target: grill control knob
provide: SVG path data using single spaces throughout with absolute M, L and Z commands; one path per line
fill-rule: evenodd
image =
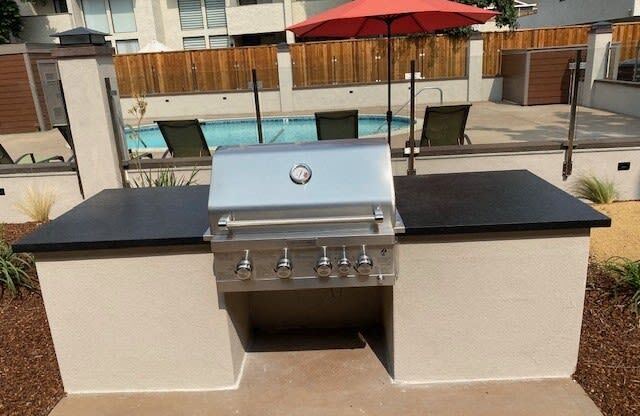
M 355 268 L 359 275 L 368 275 L 372 273 L 373 267 L 373 262 L 371 258 L 366 254 L 365 246 L 363 246 L 362 251 L 359 256 Z
M 332 264 L 330 258 L 327 256 L 326 247 L 323 247 L 323 252 L 321 256 L 317 261 L 314 269 L 318 277 L 330 277 L 332 270 Z
M 241 280 L 247 280 L 251 278 L 252 272 L 252 264 L 248 256 L 248 251 L 246 251 L 245 257 L 236 265 L 235 272 L 237 278 Z
M 346 249 L 344 246 L 342 256 L 339 260 L 337 266 L 338 271 L 340 275 L 344 276 L 348 275 L 351 270 L 351 263 L 347 256 Z
M 286 279 L 290 278 L 292 274 L 292 270 L 293 266 L 291 261 L 288 257 L 288 249 L 285 248 L 283 255 L 278 261 L 275 270 L 277 276 L 282 279 Z

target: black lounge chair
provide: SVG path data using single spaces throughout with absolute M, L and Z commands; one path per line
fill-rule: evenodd
M 208 145 L 201 128 L 198 119 L 192 120 L 156 121 L 157 124 L 165 140 L 168 149 L 163 157 L 170 153 L 174 157 L 200 157 L 211 156 Z
M 10 165 L 23 163 L 25 159 L 29 161 L 28 163 L 45 163 L 49 162 L 56 161 L 64 162 L 64 157 L 60 156 L 55 156 L 47 158 L 43 160 L 37 161 L 33 153 L 27 153 L 21 156 L 14 160 L 0 143 L 0 164 Z
M 420 144 L 421 147 L 436 146 L 457 145 L 472 144 L 469 138 L 465 133 L 466 125 L 471 104 L 460 104 L 458 105 L 445 105 L 429 106 L 426 108 Z
M 351 139 L 358 138 L 358 110 L 347 110 L 345 111 L 323 112 L 316 112 L 315 115 L 317 134 L 318 140 Z

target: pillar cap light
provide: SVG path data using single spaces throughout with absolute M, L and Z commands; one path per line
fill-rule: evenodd
M 49 36 L 59 38 L 60 46 L 65 47 L 90 46 L 104 46 L 107 42 L 105 37 L 110 35 L 109 34 L 101 32 L 84 27 L 79 27 L 70 30 L 56 33 Z

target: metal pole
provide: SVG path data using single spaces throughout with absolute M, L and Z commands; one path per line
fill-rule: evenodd
M 118 157 L 118 168 L 120 172 L 123 187 L 127 187 L 127 178 L 122 163 L 127 158 L 128 154 L 125 148 L 125 140 L 123 134 L 123 130 L 120 121 L 119 114 L 117 114 L 113 99 L 113 92 L 110 79 L 106 76 L 104 79 L 111 121 Z
M 392 62 L 392 44 L 391 37 L 392 33 L 391 26 L 393 22 L 393 19 L 386 19 L 387 29 L 387 71 L 388 69 L 387 78 L 387 84 L 388 102 L 387 115 L 386 113 L 388 132 L 387 137 L 389 146 L 391 146 L 391 131 L 392 121 L 391 98 Z
M 261 115 L 259 99 L 258 90 L 257 76 L 256 69 L 252 69 L 252 78 L 253 90 L 255 106 L 257 127 L 258 137 L 258 141 L 259 145 L 264 143 L 263 138 L 263 134 L 261 122 Z
M 579 50 L 576 53 L 576 67 L 573 79 L 570 119 L 567 144 L 567 147 L 565 151 L 565 157 L 563 165 L 563 180 L 566 180 L 572 173 L 572 157 L 574 145 L 576 124 L 577 109 L 578 93 L 580 77 L 580 71 L 582 52 L 583 51 Z
M 59 78 L 58 82 L 65 116 L 67 123 L 68 142 L 71 148 L 72 152 L 72 158 L 74 159 L 76 167 L 76 175 L 78 183 L 80 193 L 83 200 L 85 199 L 85 195 L 81 178 L 79 171 L 78 160 L 76 154 L 74 142 L 70 124 L 69 115 L 68 116 L 67 105 L 63 85 L 61 80 Z
M 415 144 L 415 126 L 414 122 L 415 116 L 415 60 L 411 60 L 410 67 L 411 76 L 410 81 L 410 92 L 411 96 L 410 101 L 410 116 L 409 139 L 409 147 L 410 151 L 409 156 L 407 174 L 408 176 L 412 176 L 416 175 L 415 164 L 415 156 L 414 152 Z

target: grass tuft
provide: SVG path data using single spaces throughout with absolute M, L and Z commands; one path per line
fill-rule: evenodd
M 5 289 L 12 297 L 16 297 L 19 293 L 21 287 L 30 290 L 37 290 L 37 283 L 29 274 L 29 270 L 34 266 L 33 257 L 29 255 L 14 253 L 10 245 L 4 241 L 0 239 L 0 298 L 4 295 Z
M 618 194 L 614 182 L 607 180 L 602 180 L 594 176 L 585 176 L 580 178 L 579 178 L 575 186 L 574 191 L 577 197 L 585 199 L 597 204 L 607 204 L 612 202 L 617 198 Z
M 640 313 L 640 261 L 635 261 L 621 257 L 611 257 L 604 265 L 605 270 L 613 277 L 617 285 L 623 289 L 628 290 L 632 293 L 630 301 L 636 313 Z
M 195 177 L 199 171 L 194 168 L 189 177 L 181 176 L 178 177 L 174 171 L 169 168 L 161 169 L 155 172 L 151 170 L 147 171 L 140 171 L 140 175 L 139 179 L 133 179 L 132 181 L 134 186 L 139 188 L 144 187 L 174 187 L 196 185 L 197 182 Z
M 30 185 L 27 189 L 23 199 L 15 204 L 16 208 L 34 221 L 44 223 L 42 222 L 49 222 L 51 210 L 56 200 L 55 194 L 51 191 L 47 190 L 42 191 Z

